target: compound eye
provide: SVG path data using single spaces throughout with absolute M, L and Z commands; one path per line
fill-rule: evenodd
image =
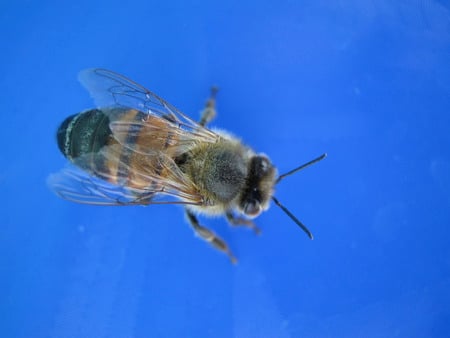
M 261 157 L 260 163 L 259 167 L 260 166 L 261 173 L 265 174 L 269 170 L 270 164 L 269 160 L 267 158 L 263 157 Z
M 261 206 L 259 202 L 255 200 L 254 201 L 250 201 L 245 204 L 244 207 L 244 212 L 246 215 L 254 217 L 255 216 L 259 215 L 261 211 Z

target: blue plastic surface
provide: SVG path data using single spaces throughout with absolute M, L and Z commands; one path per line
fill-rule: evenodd
M 450 9 L 445 1 L 280 1 L 135 1 L 11 2 L 0 5 L 0 36 L 3 47 L 0 57 L 1 126 L 0 211 L 0 337 L 446 337 L 450 336 Z M 200 219 L 225 239 L 240 259 L 237 266 L 194 236 L 178 206 L 161 206 L 112 208 L 72 204 L 55 196 L 46 185 L 46 177 L 66 165 L 56 146 L 55 132 L 62 119 L 94 105 L 77 80 L 78 71 L 92 67 L 103 67 L 122 73 L 165 98 L 191 117 L 197 119 L 213 83 L 219 86 L 217 119 L 212 124 L 240 136 L 244 142 L 269 155 L 282 173 L 327 151 L 327 159 L 285 180 L 277 188 L 276 195 L 316 236 L 312 242 L 276 205 L 255 220 L 263 231 L 260 237 L 245 229 L 230 228 L 224 219 Z

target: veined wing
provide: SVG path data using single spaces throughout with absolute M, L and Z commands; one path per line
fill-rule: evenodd
M 219 137 L 217 134 L 200 125 L 185 115 L 172 105 L 157 95 L 140 85 L 124 76 L 109 70 L 97 68 L 81 71 L 79 75 L 79 80 L 90 93 L 99 107 L 106 107 L 117 106 L 127 108 L 133 108 L 151 116 L 164 119 L 169 122 L 174 133 L 183 133 L 183 138 L 179 139 L 186 143 L 197 141 L 208 142 L 216 142 Z M 136 126 L 138 121 L 132 122 Z M 122 126 L 127 123 L 123 122 Z M 146 121 L 142 120 L 142 124 Z
M 185 176 L 171 158 L 158 152 L 158 159 L 153 158 L 141 165 L 139 161 L 130 163 L 130 158 L 123 157 L 123 152 L 116 151 L 110 147 L 104 147 L 101 151 L 95 154 L 88 154 L 79 158 L 59 172 L 50 175 L 47 181 L 52 190 L 59 196 L 70 201 L 86 204 L 123 206 L 124 205 L 173 204 L 181 204 L 200 205 L 204 204 L 204 200 L 193 183 Z

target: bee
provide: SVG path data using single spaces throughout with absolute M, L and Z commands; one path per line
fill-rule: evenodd
M 81 72 L 78 78 L 94 99 L 98 108 L 90 109 L 66 118 L 57 130 L 57 141 L 59 149 L 71 164 L 58 173 L 49 176 L 48 183 L 58 196 L 71 201 L 89 204 L 123 206 L 127 205 L 180 204 L 184 206 L 187 219 L 197 235 L 228 256 L 234 264 L 237 260 L 227 244 L 211 230 L 199 223 L 197 215 L 224 215 L 231 225 L 248 227 L 259 234 L 259 229 L 251 220 L 268 209 L 271 200 L 285 212 L 312 239 L 313 235 L 274 195 L 274 187 L 283 179 L 325 158 L 326 153 L 282 175 L 277 175 L 277 170 L 265 154 L 258 153 L 228 132 L 206 128 L 207 124 L 215 117 L 217 88 L 212 88 L 210 97 L 197 123 L 160 97 L 124 76 L 105 69 L 89 69 Z

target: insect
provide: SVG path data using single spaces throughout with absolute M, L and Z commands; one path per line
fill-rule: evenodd
M 200 224 L 197 214 L 224 215 L 231 225 L 248 227 L 258 233 L 258 228 L 251 219 L 268 209 L 271 200 L 285 212 L 312 239 L 312 234 L 274 195 L 274 187 L 283 179 L 325 158 L 325 154 L 282 175 L 277 176 L 277 170 L 266 155 L 257 153 L 229 133 L 205 127 L 216 115 L 215 105 L 217 89 L 213 88 L 198 123 L 189 118 L 163 99 L 126 77 L 106 69 L 89 69 L 80 72 L 79 79 L 93 97 L 98 107 L 70 116 L 63 121 L 57 132 L 57 142 L 60 150 L 72 165 L 49 177 L 50 187 L 62 198 L 79 203 L 122 206 L 126 205 L 179 204 L 184 206 L 187 219 L 197 235 L 228 256 L 233 263 L 237 261 L 227 244 L 211 230 Z

